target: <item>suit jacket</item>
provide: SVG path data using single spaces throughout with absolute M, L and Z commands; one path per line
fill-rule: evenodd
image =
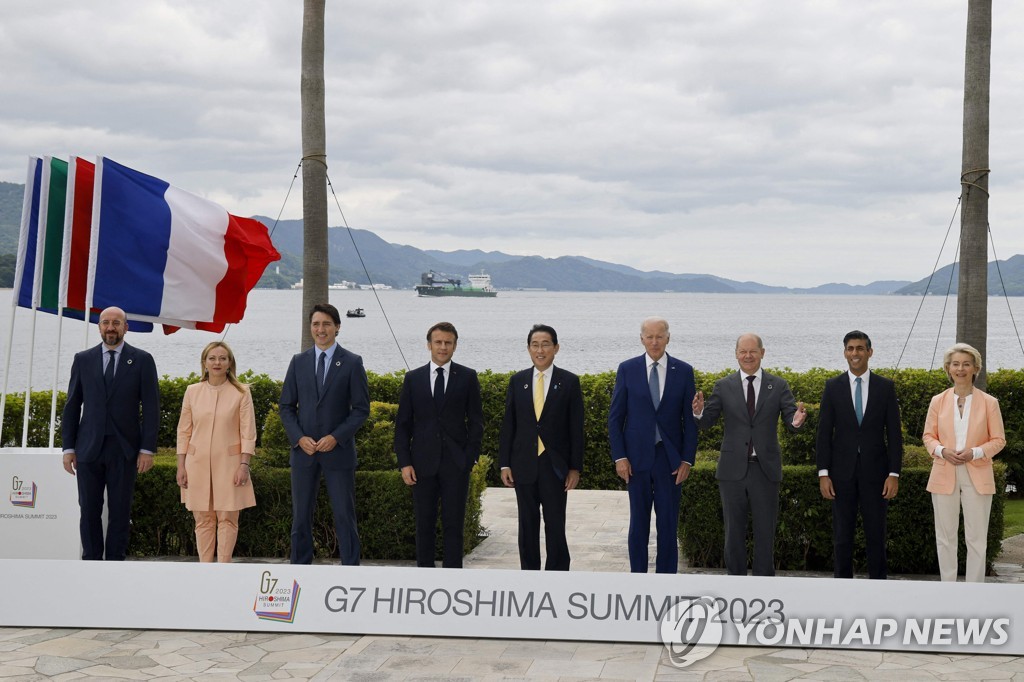
M 243 385 L 243 391 L 228 383 L 215 387 L 204 381 L 186 387 L 177 430 L 177 454 L 185 454 L 185 466 L 189 487 L 181 490 L 181 500 L 190 511 L 235 511 L 254 506 L 256 502 L 252 485 L 234 486 L 234 478 L 240 465 L 242 453 L 254 454 L 256 442 L 256 428 L 253 404 L 248 386 Z
M 552 467 L 560 480 L 564 480 L 571 468 L 582 473 L 584 452 L 584 410 L 582 393 L 578 376 L 559 367 L 552 367 L 545 400 L 540 418 L 536 417 L 533 400 L 534 390 L 534 367 L 512 375 L 507 389 L 504 415 L 499 440 L 499 467 L 511 467 L 516 483 L 530 484 L 537 480 L 537 437 L 541 438 Z
M 845 372 L 826 382 L 820 405 L 816 450 L 816 463 L 819 470 L 828 468 L 830 479 L 845 481 L 853 479 L 857 475 L 856 467 L 858 460 L 876 478 L 883 480 L 891 473 L 899 474 L 902 466 L 903 446 L 899 408 L 893 381 L 871 372 L 867 405 L 864 411 L 862 423 L 858 424 L 851 394 L 849 373 Z
M 724 419 L 724 433 L 716 475 L 719 480 L 741 480 L 747 473 L 748 444 L 752 442 L 760 467 L 769 481 L 778 482 L 782 480 L 782 465 L 781 450 L 778 439 L 778 422 L 781 415 L 785 427 L 793 433 L 792 419 L 798 407 L 786 380 L 763 371 L 753 418 L 749 415 L 746 400 L 747 385 L 743 373 L 738 371 L 717 381 L 698 424 L 701 430 L 712 427 L 721 415 Z
M 655 452 L 655 424 L 659 429 L 668 458 L 671 470 L 676 470 L 684 460 L 692 465 L 695 461 L 697 445 L 697 427 L 692 415 L 692 402 L 695 392 L 695 380 L 692 366 L 667 354 L 662 359 L 667 361 L 665 382 L 659 407 L 655 410 L 650 394 L 645 355 L 624 361 L 619 365 L 608 418 L 612 461 L 627 457 L 633 471 L 648 471 L 653 467 Z
M 149 353 L 124 343 L 109 395 L 106 388 L 103 375 L 103 354 L 105 347 L 101 344 L 76 354 L 73 361 L 66 403 L 62 415 L 62 445 L 64 450 L 74 450 L 79 461 L 88 462 L 98 459 L 109 425 L 127 459 L 135 459 L 141 449 L 156 453 L 160 416 L 158 379 L 154 360 Z
M 361 357 L 338 345 L 327 372 L 322 396 L 318 395 L 316 375 L 316 355 L 313 347 L 292 357 L 283 385 L 279 407 L 280 416 L 292 447 L 291 462 L 293 466 L 313 460 L 298 447 L 298 441 L 305 435 L 317 440 L 329 434 L 337 441 L 337 446 L 319 461 L 327 469 L 354 469 L 357 463 L 354 435 L 369 415 L 369 395 L 368 382 Z
M 981 494 L 995 494 L 995 488 L 992 459 L 1006 444 L 1003 422 L 997 399 L 975 387 L 973 394 L 966 439 L 966 448 L 981 447 L 984 457 L 965 463 L 968 473 L 977 492 Z M 931 398 L 922 438 L 925 446 L 931 455 L 939 444 L 955 450 L 954 412 L 957 398 L 952 388 Z M 956 466 L 944 460 L 933 456 L 933 463 L 927 486 L 929 492 L 948 495 L 953 492 Z
M 483 417 L 480 387 L 476 371 L 452 361 L 442 408 L 438 411 L 432 395 L 433 378 L 430 372 L 430 363 L 410 371 L 404 377 L 395 424 L 394 446 L 400 468 L 412 465 L 418 475 L 432 476 L 437 474 L 443 457 L 461 470 L 472 467 L 479 457 L 483 434 Z

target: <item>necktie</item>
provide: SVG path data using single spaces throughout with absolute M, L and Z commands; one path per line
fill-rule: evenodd
M 444 369 L 440 367 L 436 369 L 436 376 L 434 384 L 433 398 L 438 411 L 440 411 L 444 400 Z
M 318 396 L 322 396 L 325 381 L 326 367 L 326 352 L 321 352 L 319 357 L 316 375 Z
M 112 386 L 114 375 L 116 359 L 116 352 L 113 350 L 108 350 L 108 361 L 104 373 L 104 378 L 105 386 L 108 390 Z
M 658 363 L 656 360 L 651 367 L 649 379 L 649 385 L 652 402 L 656 412 L 660 404 L 660 379 L 658 371 Z M 662 439 L 656 423 L 655 426 L 655 444 L 660 443 Z
M 544 389 L 544 374 L 540 371 L 536 382 L 533 399 L 535 415 L 538 421 L 539 421 L 543 408 L 545 396 Z M 544 446 L 542 441 L 538 434 L 537 444 L 538 448 L 538 457 L 544 452 Z
M 862 378 L 858 377 L 855 380 L 855 393 L 854 402 L 855 412 L 858 424 L 862 424 L 863 414 L 862 383 Z
M 756 405 L 755 400 L 754 384 L 755 376 L 747 376 L 748 385 L 747 389 L 746 402 L 748 414 L 751 420 L 753 420 Z M 752 438 L 748 443 L 748 458 L 753 454 L 753 443 Z

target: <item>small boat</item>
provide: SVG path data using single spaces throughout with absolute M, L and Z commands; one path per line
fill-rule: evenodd
M 363 318 L 366 316 L 363 308 L 359 308 L 346 310 L 346 317 L 351 318 Z

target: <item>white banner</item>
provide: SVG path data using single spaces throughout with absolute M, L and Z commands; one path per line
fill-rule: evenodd
M 0 558 L 63 559 L 75 559 L 81 556 L 80 546 L 78 492 L 75 478 L 63 470 L 61 449 L 39 448 L 1 448 L 0 453 L 0 481 L 5 497 L 0 502 Z
M 289 565 L 0 560 L 5 588 L 0 626 L 174 629 L 379 634 L 660 643 L 671 639 L 715 644 L 904 650 L 959 653 L 1024 654 L 1024 640 L 1015 627 L 1024 624 L 1024 602 L 1016 585 L 775 577 L 541 572 L 471 569 L 457 570 L 380 567 L 294 566 Z

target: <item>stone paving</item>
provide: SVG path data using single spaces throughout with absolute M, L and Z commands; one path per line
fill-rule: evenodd
M 164 631 L 22 628 L 0 628 L 0 680 L 289 680 L 665 680 L 772 680 L 1024 680 L 1024 658 L 987 655 L 947 655 L 893 652 L 779 648 L 722 647 L 706 659 L 682 670 L 671 665 L 662 646 L 637 644 L 414 637 Z M 618 572 L 629 570 L 624 541 L 629 509 L 624 492 L 577 491 L 570 495 L 568 518 L 574 570 Z M 467 568 L 518 568 L 515 497 L 512 490 L 488 489 L 484 502 L 484 524 L 490 535 L 465 561 Z M 1003 561 L 996 564 L 998 582 L 1024 582 L 1024 566 Z

